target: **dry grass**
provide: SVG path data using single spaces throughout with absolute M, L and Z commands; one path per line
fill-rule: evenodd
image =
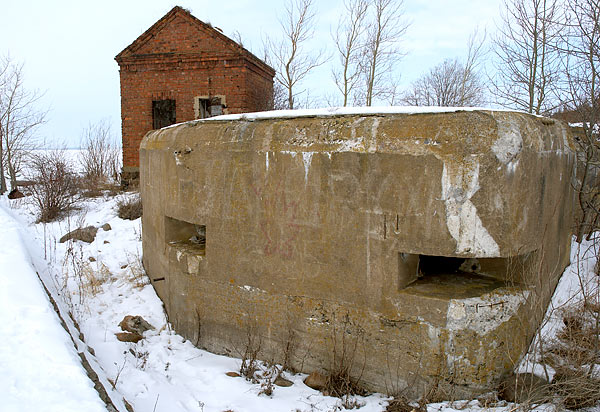
M 397 396 L 392 399 L 388 404 L 385 410 L 387 412 L 427 412 L 427 408 L 425 403 L 420 403 L 412 402 L 407 399 L 403 397 Z
M 65 296 L 69 296 L 72 300 L 73 295 L 78 296 L 78 302 L 75 306 L 72 301 L 67 303 L 70 307 L 71 312 L 75 312 L 75 309 L 84 311 L 89 310 L 87 301 L 102 292 L 102 286 L 111 280 L 112 274 L 107 266 L 103 263 L 97 260 L 91 261 L 85 257 L 82 247 L 69 240 L 63 263 L 63 283 L 62 287 L 63 291 L 67 291 L 69 281 L 74 282 L 77 288 L 77 294 L 65 293 Z
M 81 281 L 82 283 L 81 288 L 84 294 L 88 296 L 95 296 L 102 291 L 102 285 L 106 283 L 111 277 L 111 273 L 107 266 L 104 263 L 96 261 L 97 262 L 82 262 L 80 270 Z
M 116 196 L 120 190 L 120 186 L 114 183 L 99 179 L 84 176 L 80 176 L 77 180 L 77 185 L 80 195 L 84 198 L 94 198 L 104 196 L 106 193 L 110 196 Z
M 131 196 L 123 197 L 117 201 L 117 206 L 118 210 L 117 211 L 118 216 L 122 219 L 131 220 L 137 219 L 142 216 L 143 208 L 141 199 L 138 194 L 137 196 Z
M 543 354 L 543 362 L 555 369 L 555 375 L 550 386 L 550 391 L 561 399 L 562 404 L 567 408 L 572 409 L 594 406 L 600 399 L 600 376 L 594 371 L 594 367 L 600 363 L 600 303 L 588 297 L 583 303 L 571 306 L 563 310 L 562 326 L 553 342 L 547 347 Z
M 600 400 L 600 379 L 593 378 L 578 371 L 568 370 L 566 374 L 562 373 L 556 375 L 551 385 L 551 389 L 555 395 L 559 397 L 563 406 L 568 409 L 572 410 L 595 406 Z
M 359 347 L 364 347 L 364 330 L 360 325 L 356 325 L 352 323 L 348 314 L 343 317 L 341 322 L 337 323 L 333 316 L 331 343 L 332 341 L 331 354 L 331 364 L 327 378 L 327 382 L 324 394 L 340 398 L 342 402 L 342 406 L 347 409 L 352 409 L 360 407 L 360 404 L 354 399 L 354 395 L 366 396 L 368 393 L 359 382 L 366 363 L 366 359 L 362 359 L 359 367 L 357 357 L 359 353 Z M 359 368 L 361 370 L 357 378 L 354 374 Z
M 246 342 L 244 346 L 244 350 L 241 357 L 242 361 L 240 367 L 239 373 L 249 381 L 256 383 L 258 382 L 255 375 L 259 368 L 259 363 L 258 359 L 262 344 L 262 339 L 258 331 L 258 327 L 254 324 L 247 326 L 246 335 Z
M 128 264 L 127 265 L 127 269 L 129 273 L 128 281 L 132 284 L 134 288 L 141 289 L 150 283 L 150 281 L 144 269 L 141 257 L 138 252 L 137 256 L 136 254 L 127 255 Z

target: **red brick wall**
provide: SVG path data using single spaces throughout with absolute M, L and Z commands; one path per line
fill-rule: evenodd
M 270 109 L 273 86 L 272 74 L 253 62 L 247 53 L 224 41 L 211 29 L 201 29 L 186 17 L 175 14 L 162 29 L 133 53 L 123 57 L 120 62 L 122 135 L 123 143 L 123 167 L 139 167 L 139 146 L 144 135 L 152 129 L 152 100 L 172 99 L 176 100 L 176 119 L 177 123 L 194 119 L 194 97 L 224 95 L 226 99 L 226 113 L 240 113 Z

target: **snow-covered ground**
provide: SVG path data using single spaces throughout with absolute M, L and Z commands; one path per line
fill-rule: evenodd
M 162 305 L 143 273 L 141 265 L 141 220 L 130 221 L 117 218 L 117 202 L 129 194 L 81 201 L 81 210 L 60 221 L 48 224 L 34 224 L 35 217 L 26 199 L 10 201 L 5 197 L 0 197 L 0 222 L 3 228 L 0 244 L 0 396 L 0 410 L 71 410 L 72 404 L 82 411 L 103 410 L 103 406 L 80 364 L 71 339 L 61 326 L 44 294 L 36 274 L 36 269 L 62 308 L 73 315 L 83 335 L 84 345 L 75 338 L 79 349 L 99 368 L 98 376 L 109 388 L 117 409 L 124 412 L 120 399 L 125 398 L 137 412 L 186 411 L 214 412 L 303 411 L 343 411 L 342 401 L 309 388 L 302 382 L 306 375 L 283 373 L 294 384 L 289 387 L 276 387 L 271 397 L 262 393 L 261 383 L 251 383 L 240 377 L 230 377 L 225 373 L 239 371 L 241 361 L 200 350 L 170 329 Z M 595 263 L 589 244 L 574 245 L 573 265 L 567 269 L 555 296 L 554 305 L 559 306 L 570 296 L 578 293 L 579 273 L 587 281 L 598 281 L 591 272 Z M 119 342 L 114 334 L 121 332 L 119 324 L 125 315 L 140 315 L 154 327 L 139 343 Z M 110 230 L 99 229 L 94 242 L 89 244 L 78 241 L 59 243 L 60 237 L 74 228 L 91 225 L 99 227 L 106 223 L 112 226 Z M 483 410 L 510 411 L 515 405 L 505 404 L 496 408 L 483 408 L 477 401 L 429 404 L 428 411 Z M 385 411 L 388 398 L 380 394 L 356 398 L 362 412 Z M 38 408 L 34 402 L 44 402 Z
M 18 223 L 6 208 L 6 198 L 2 197 L 0 207 L 0 224 L 2 231 L 0 248 L 0 411 L 106 411 L 105 406 L 87 376 L 70 336 L 62 326 L 36 274 L 34 258 L 29 252 L 26 245 L 30 240 L 25 232 L 27 228 Z

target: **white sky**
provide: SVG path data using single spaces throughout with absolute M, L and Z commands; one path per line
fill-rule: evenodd
M 82 130 L 91 122 L 108 119 L 116 136 L 120 136 L 120 95 L 118 67 L 113 58 L 176 4 L 191 10 L 193 15 L 220 28 L 230 37 L 236 30 L 240 32 L 246 48 L 261 56 L 262 36 L 278 34 L 279 30 L 277 15 L 283 13 L 284 0 L 231 0 L 227 1 L 201 0 L 120 0 L 87 1 L 53 0 L 1 0 L 2 24 L 0 28 L 0 53 L 25 64 L 25 81 L 28 88 L 45 91 L 41 104 L 50 109 L 47 122 L 37 133 L 51 146 L 63 141 L 70 147 L 78 146 Z M 448 57 L 464 57 L 468 36 L 477 26 L 492 33 L 502 0 L 405 0 L 406 17 L 412 22 L 403 44 L 408 54 L 398 67 L 402 85 L 406 86 L 418 76 Z M 336 27 L 341 11 L 342 0 L 315 0 L 318 11 L 315 47 L 329 46 L 332 51 L 330 29 Z M 334 92 L 330 65 L 325 65 L 305 83 L 305 87 L 312 90 L 311 95 L 320 95 L 323 91 Z

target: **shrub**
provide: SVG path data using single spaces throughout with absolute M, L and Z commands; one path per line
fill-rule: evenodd
M 332 328 L 331 368 L 328 370 L 326 393 L 332 396 L 338 397 L 342 399 L 343 406 L 347 409 L 352 409 L 356 406 L 352 405 L 353 399 L 350 395 L 358 395 L 362 396 L 367 395 L 367 392 L 360 383 L 361 376 L 365 366 L 366 359 L 359 360 L 357 357 L 359 353 L 359 347 L 364 347 L 364 329 L 359 325 L 353 324 L 347 312 L 342 321 L 336 324 L 335 313 L 333 317 Z M 356 369 L 360 369 L 360 377 L 353 377 L 352 372 Z
M 31 173 L 31 178 L 35 183 L 30 188 L 33 201 L 38 210 L 38 222 L 48 222 L 56 219 L 73 207 L 75 203 L 76 185 L 76 178 L 63 150 L 50 150 L 33 154 L 29 157 L 29 162 Z
M 107 121 L 102 121 L 96 124 L 91 124 L 84 130 L 79 159 L 83 172 L 84 181 L 88 187 L 95 188 L 110 182 L 114 183 L 118 181 L 120 168 L 120 148 L 115 142 L 111 135 L 110 126 Z
M 134 220 L 142 216 L 143 209 L 142 204 L 141 198 L 137 194 L 136 196 L 124 197 L 119 200 L 117 204 L 118 210 L 118 215 L 121 219 Z
M 600 278 L 595 272 L 600 255 L 599 232 L 589 234 L 590 241 L 582 242 L 577 248 L 577 259 L 565 273 L 567 285 L 571 282 L 568 296 L 563 296 L 556 302 L 565 302 L 556 307 L 551 305 L 546 318 L 548 335 L 539 335 L 534 352 L 535 360 L 548 379 L 553 374 L 551 382 L 546 384 L 549 394 L 542 402 L 559 402 L 561 406 L 570 409 L 578 409 L 596 405 L 600 400 Z

